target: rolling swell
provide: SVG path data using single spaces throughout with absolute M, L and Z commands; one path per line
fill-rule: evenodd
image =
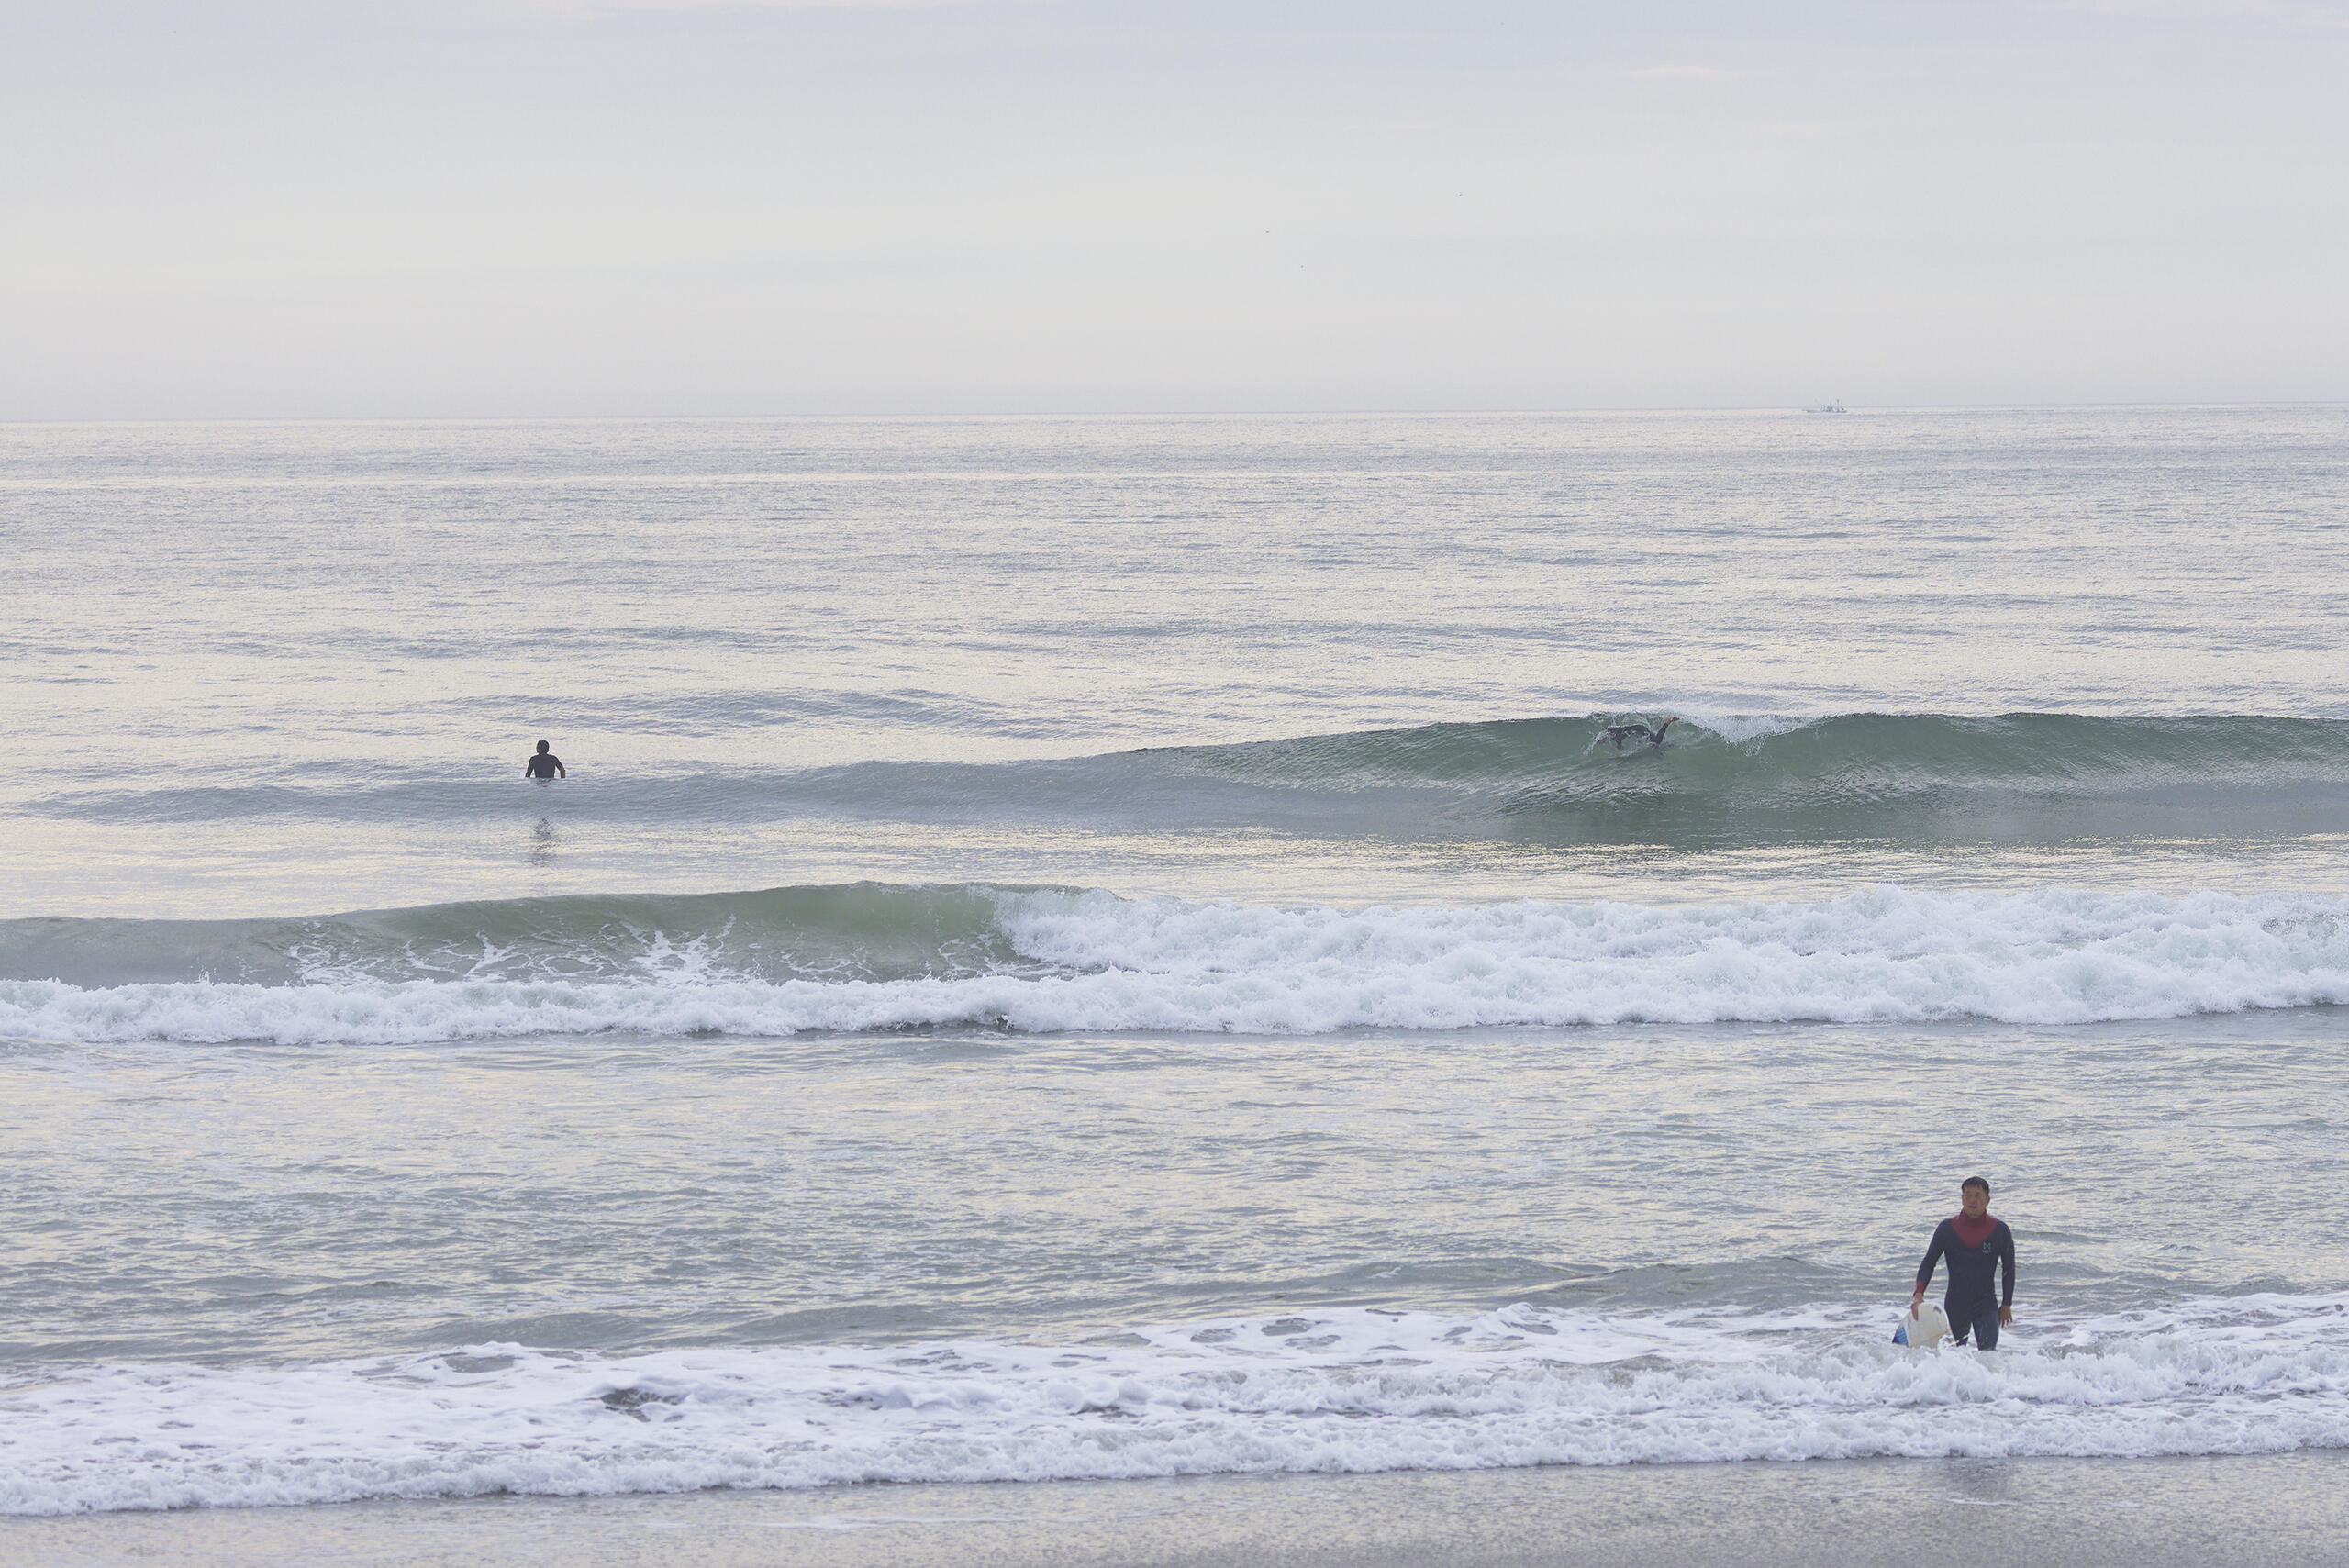
M 1903 1022 L 1973 1018 L 2049 1025 L 2349 1003 L 2349 897 L 2044 890 L 1998 895 L 1884 885 L 1820 903 L 1766 901 L 1679 906 L 1522 901 L 1468 906 L 1273 907 L 1045 888 L 863 884 L 686 898 L 579 899 L 459 905 L 277 923 L 17 921 L 0 926 L 0 1039 L 394 1044 L 618 1031 L 663 1037 L 922 1029 L 1302 1034 L 1344 1029 L 1759 1021 Z M 189 964 L 232 953 L 258 955 L 240 976 Z
M 426 771 L 366 771 L 345 780 L 321 769 L 234 782 L 183 781 L 50 792 L 20 808 L 30 814 L 128 824 L 277 818 L 428 825 L 511 820 L 518 809 L 574 820 L 687 828 L 812 818 L 966 825 L 1077 826 L 1108 832 L 1260 829 L 1303 835 L 1706 847 L 1851 840 L 2037 842 L 2143 837 L 2264 837 L 2349 831 L 2349 721 L 2246 716 L 2145 717 L 2015 714 L 1995 717 L 1857 713 L 1814 718 L 1693 717 L 1674 727 L 1669 747 L 1614 751 L 1602 736 L 1613 715 L 1475 722 L 1003 762 L 897 762 L 617 776 L 590 768 L 557 792 Z
M 1490 814 L 1517 837 L 1690 844 L 1858 838 L 2110 838 L 2140 834 L 2338 831 L 2349 825 L 2349 722 L 2256 717 L 2116 717 L 2036 713 L 1978 717 L 1933 715 L 1851 714 L 1814 719 L 1683 719 L 1663 751 L 1634 744 L 1619 753 L 1604 737 L 1612 716 L 1441 726 L 1163 753 L 1204 775 L 1309 792 L 1438 791 Z

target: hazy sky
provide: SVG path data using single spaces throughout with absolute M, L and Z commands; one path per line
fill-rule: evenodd
M 879 6 L 507 0 L 189 5 L 0 1 L 0 417 L 1551 407 L 2349 398 L 2349 1 L 1874 4 L 1129 4 L 1087 0 Z

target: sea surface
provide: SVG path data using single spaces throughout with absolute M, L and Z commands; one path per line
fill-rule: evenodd
M 1737 1460 L 2280 1453 L 2349 1446 L 2349 407 L 2303 406 L 1453 417 L 0 426 L 0 1512 L 26 1514 L 462 1496 Z M 1995 1353 L 1890 1342 L 1925 1240 L 1976 1173 L 2019 1240 L 2016 1321 Z M 569 776 L 520 776 L 544 738 Z M 1661 748 L 1606 729 L 1671 717 Z

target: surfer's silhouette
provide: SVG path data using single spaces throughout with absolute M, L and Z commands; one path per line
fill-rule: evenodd
M 1653 728 L 1643 722 L 1606 726 L 1602 737 L 1611 742 L 1617 753 L 1621 754 L 1628 741 L 1640 741 L 1658 750 L 1664 745 L 1665 733 L 1672 725 L 1680 721 L 1676 717 L 1667 717 Z
M 536 753 L 526 762 L 524 774 L 528 777 L 538 779 L 551 779 L 567 776 L 567 772 L 559 758 L 552 754 L 548 740 L 541 740 L 537 742 Z

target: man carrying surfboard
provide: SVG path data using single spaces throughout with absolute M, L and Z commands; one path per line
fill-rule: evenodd
M 1918 1273 L 1911 1305 L 1911 1314 L 1922 1300 L 1937 1263 L 1947 1259 L 1948 1281 L 1943 1303 L 1954 1340 L 1964 1344 L 1970 1334 L 1981 1350 L 1996 1349 L 2001 1326 L 2012 1322 L 2011 1302 L 2016 1264 L 2012 1234 L 2006 1223 L 1987 1214 L 1990 1187 L 1985 1177 L 1972 1175 L 1962 1184 L 1962 1212 L 1940 1223 Z M 1994 1270 L 1998 1276 L 1998 1289 L 1993 1294 Z

